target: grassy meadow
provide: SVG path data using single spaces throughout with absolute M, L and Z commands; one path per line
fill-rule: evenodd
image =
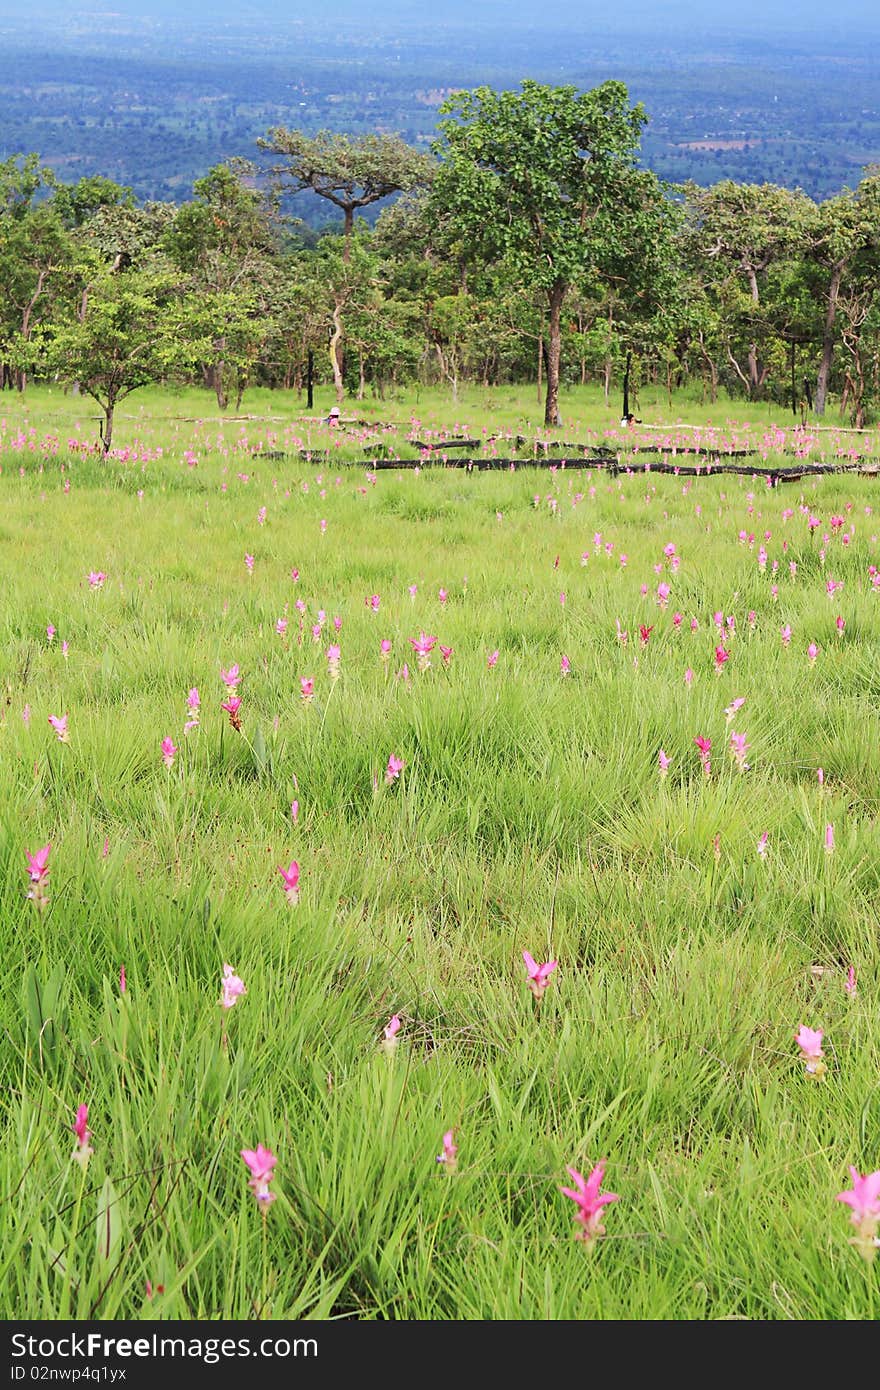
M 0 1310 L 5 1318 L 866 1319 L 880 1311 L 877 1263 L 861 1259 L 841 1190 L 880 1167 L 880 494 L 876 478 L 836 474 L 776 486 L 748 476 L 681 476 L 566 468 L 371 470 L 365 446 L 412 458 L 425 431 L 541 433 L 535 390 L 347 404 L 344 411 L 390 427 L 336 430 L 299 418 L 302 403 L 255 391 L 225 423 L 203 393 L 133 396 L 117 414 L 114 457 L 93 452 L 95 406 L 46 389 L 0 402 L 0 923 L 3 929 Z M 761 459 L 875 457 L 878 436 L 796 430 L 780 410 L 646 399 L 639 413 L 677 451 L 693 422 Z M 564 400 L 565 439 L 619 447 L 619 422 L 598 393 Z M 604 1235 L 580 1241 L 567 1165 L 586 1175 L 605 1159 Z M 276 1156 L 270 1203 L 256 1197 L 240 1152 L 263 1144 Z M 794 1039 L 801 1026 L 824 1032 L 818 1080 Z M 523 952 L 556 965 L 540 1001 L 531 994 Z M 229 1008 L 220 1007 L 224 964 L 246 986 Z M 25 856 L 52 846 L 35 880 Z M 412 643 L 436 637 L 426 670 Z M 457 1162 L 436 1161 L 451 1130 Z M 89 1135 L 72 1132 L 84 1104 Z

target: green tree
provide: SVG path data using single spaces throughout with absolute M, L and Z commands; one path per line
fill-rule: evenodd
M 440 109 L 442 139 L 436 148 L 442 164 L 434 184 L 434 205 L 450 214 L 471 257 L 487 263 L 500 262 L 524 286 L 542 293 L 548 309 L 547 382 L 544 420 L 549 427 L 560 424 L 558 404 L 562 309 L 569 289 L 576 284 L 586 287 L 609 273 L 620 273 L 633 254 L 633 243 L 661 236 L 663 215 L 659 184 L 651 174 L 636 167 L 635 158 L 646 117 L 641 105 L 630 107 L 626 86 L 612 80 L 584 94 L 571 86 L 553 88 L 525 80 L 521 91 L 497 93 L 485 87 L 453 95 Z

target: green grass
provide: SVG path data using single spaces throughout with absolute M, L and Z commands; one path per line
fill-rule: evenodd
M 348 437 L 338 471 L 299 459 L 290 399 L 245 398 L 258 419 L 222 429 L 172 417 L 210 418 L 205 396 L 147 397 L 117 424 L 118 460 L 67 452 L 67 438 L 90 435 L 87 406 L 50 392 L 2 402 L 0 498 L 0 921 L 3 925 L 0 1313 L 5 1317 L 330 1318 L 862 1318 L 874 1316 L 876 1274 L 848 1244 L 847 1167 L 879 1168 L 880 694 L 877 482 L 838 474 L 771 489 L 747 476 L 691 479 L 562 471 L 380 473 L 371 483 L 358 440 Z M 607 1158 L 607 1236 L 589 1249 L 575 1239 L 565 1164 L 585 1170 Z M 490 420 L 478 395 L 462 404 L 398 402 L 395 418 L 479 430 Z M 238 1152 L 263 1142 L 277 1155 L 276 1201 L 262 1221 Z M 807 1080 L 792 1037 L 801 1023 L 825 1030 L 826 1079 Z M 28 902 L 24 852 L 51 842 L 49 908 Z M 539 1008 L 527 992 L 522 950 L 560 963 Z M 241 664 L 242 734 L 226 722 L 219 668 Z M 771 414 L 726 408 L 714 422 L 736 436 L 763 436 Z M 420 674 L 409 641 L 424 629 L 455 651 Z M 85 1171 L 72 1161 L 74 1113 L 86 1101 L 94 1152 Z M 220 977 L 227 960 L 248 986 L 221 1029 Z M 583 392 L 580 440 L 615 426 L 596 395 Z M 716 610 L 737 619 L 729 663 L 715 674 Z M 730 727 L 748 735 L 750 771 L 738 774 L 727 748 Z M 301 902 L 286 902 L 277 865 L 302 865 Z M 497 415 L 516 430 L 530 393 L 509 393 Z M 450 1126 L 460 1150 L 455 1174 L 434 1161 Z M 183 736 L 187 691 L 201 691 L 201 728 Z M 381 1051 L 382 1030 L 395 1011 L 403 1023 L 395 1055 Z M 849 544 L 821 538 L 836 513 L 855 531 Z M 702 775 L 694 736 L 712 737 L 712 778 Z M 342 677 L 331 685 L 324 651 L 339 640 Z M 282 438 L 288 458 L 267 461 L 249 451 Z M 71 743 L 59 744 L 46 720 L 67 713 Z M 399 782 L 383 783 L 390 753 L 406 761 Z M 670 417 L 706 421 L 706 412 L 687 402 Z M 180 748 L 170 772 L 161 761 L 163 736 Z M 661 577 L 672 585 L 665 612 L 654 598 Z M 723 710 L 738 695 L 747 700 L 729 727 Z M 672 574 L 662 550 L 671 541 L 682 561 Z M 310 706 L 298 694 L 305 676 L 316 679 Z M 849 964 L 858 972 L 855 998 L 843 989 Z M 823 522 L 811 537 L 801 503 Z M 839 447 L 831 431 L 814 453 Z

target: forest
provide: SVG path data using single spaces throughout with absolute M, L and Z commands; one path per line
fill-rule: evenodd
M 393 135 L 317 133 L 273 125 L 261 139 L 257 161 L 235 158 L 211 168 L 182 203 L 139 201 L 129 189 L 100 174 L 65 183 L 32 152 L 0 162 L 0 379 L 4 388 L 22 391 L 30 378 L 61 381 L 96 398 L 104 414 L 103 444 L 110 449 L 115 405 L 133 390 L 153 383 L 202 382 L 223 410 L 256 384 L 303 392 L 307 378 L 334 383 L 337 399 L 381 397 L 415 382 L 444 384 L 456 396 L 463 384 L 537 380 L 546 394 L 545 423 L 560 424 L 559 392 L 570 382 L 600 381 L 608 394 L 627 371 L 634 401 L 646 380 L 715 400 L 719 394 L 778 401 L 797 414 L 823 416 L 832 396 L 843 420 L 859 428 L 875 418 L 880 390 L 880 169 L 869 167 L 855 186 L 823 200 L 771 183 L 667 184 L 638 160 L 646 113 L 621 82 L 608 81 L 587 92 L 529 81 L 502 93 L 482 86 L 445 99 L 430 151 Z M 337 220 L 316 236 L 285 213 L 285 199 L 306 189 Z

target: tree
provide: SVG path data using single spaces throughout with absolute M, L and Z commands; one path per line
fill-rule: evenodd
M 547 382 L 544 423 L 553 427 L 560 423 L 558 406 L 562 311 L 567 293 L 575 283 L 587 287 L 615 267 L 618 273 L 627 260 L 634 231 L 663 224 L 659 186 L 653 175 L 636 167 L 635 158 L 646 117 L 641 105 L 630 107 L 625 84 L 611 80 L 584 94 L 572 86 L 552 88 L 530 80 L 522 83 L 522 91 L 497 93 L 485 87 L 452 95 L 441 107 L 440 169 L 433 190 L 435 206 L 450 213 L 471 257 L 487 263 L 502 262 L 523 285 L 543 293 L 548 307 Z
M 259 147 L 282 157 L 270 170 L 278 187 L 287 193 L 311 190 L 343 211 L 344 218 L 345 262 L 349 261 L 355 212 L 392 195 L 430 183 L 435 167 L 432 157 L 413 148 L 395 135 L 366 135 L 355 137 L 323 131 L 312 137 L 299 130 L 277 127 L 269 130 L 267 138 L 258 140 Z
M 856 264 L 880 246 L 880 172 L 872 170 L 854 191 L 846 190 L 837 197 L 829 199 L 819 205 L 813 242 L 809 252 L 810 259 L 818 268 L 823 280 L 822 290 L 825 310 L 822 337 L 822 352 L 817 377 L 815 413 L 820 416 L 824 414 L 835 346 L 837 341 L 836 323 L 841 293 L 848 293 L 847 280 Z M 846 342 L 852 342 L 852 329 L 850 325 Z

